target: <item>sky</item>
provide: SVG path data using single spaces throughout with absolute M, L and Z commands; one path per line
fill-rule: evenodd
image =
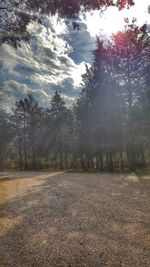
M 78 22 L 80 25 L 80 30 L 74 30 L 70 20 L 58 19 L 57 15 L 53 17 L 42 17 L 42 24 L 34 23 L 29 24 L 28 29 L 35 37 L 28 44 L 22 43 L 21 48 L 15 49 L 5 44 L 0 47 L 0 91 L 8 100 L 6 105 L 13 106 L 15 102 L 21 98 L 25 97 L 26 94 L 31 93 L 38 100 L 40 105 L 45 107 L 49 107 L 52 94 L 57 90 L 61 91 L 64 98 L 69 106 L 75 101 L 79 94 L 82 75 L 85 71 L 85 64 L 90 66 L 93 61 L 93 56 L 92 52 L 95 48 L 95 42 L 97 35 L 106 40 L 113 33 L 123 28 L 124 24 L 124 18 L 128 16 L 131 21 L 133 17 L 137 17 L 137 24 L 140 25 L 144 24 L 145 22 L 150 23 L 150 16 L 148 13 L 149 0 L 136 0 L 136 5 L 128 10 L 117 11 L 117 8 L 108 8 L 102 15 L 100 12 L 96 11 L 92 13 L 88 13 L 84 17 L 81 13 Z

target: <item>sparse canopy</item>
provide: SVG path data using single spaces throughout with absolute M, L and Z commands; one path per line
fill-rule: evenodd
M 147 98 L 149 94 L 149 83 L 147 80 L 147 69 L 149 69 L 150 47 L 150 39 L 146 27 L 139 28 L 134 25 L 129 25 L 124 32 L 120 32 L 113 36 L 112 42 L 106 48 L 101 40 L 97 40 L 97 47 L 94 52 L 95 58 L 93 66 L 83 75 L 83 79 L 82 90 L 75 109 L 77 128 L 78 148 L 81 155 L 86 155 L 86 168 L 89 168 L 92 157 L 96 156 L 102 170 L 107 161 L 107 168 L 112 170 L 116 164 L 122 168 L 125 163 L 130 169 L 134 169 L 138 166 L 144 166 L 145 160 L 144 161 L 145 139 L 149 142 L 145 134 L 149 132 L 148 127 L 148 104 Z
M 117 3 L 112 0 L 54 0 L 25 0 L 27 1 L 19 0 L 1 0 L 0 5 L 0 44 L 7 42 L 17 48 L 20 44 L 20 40 L 28 41 L 32 37 L 27 30 L 27 26 L 30 21 L 36 20 L 40 22 L 39 15 L 44 14 L 49 14 L 53 15 L 58 13 L 60 17 L 76 17 L 79 13 L 81 9 L 85 11 L 89 10 L 89 11 L 97 9 L 101 9 L 105 7 L 112 6 L 117 6 L 120 10 L 126 6 L 130 6 L 135 4 L 133 0 L 118 0 Z
M 18 167 L 28 169 L 43 168 L 75 168 L 87 170 L 93 169 L 100 170 L 120 170 L 127 169 L 133 170 L 150 165 L 150 80 L 149 76 L 150 64 L 150 36 L 146 26 L 139 28 L 134 24 L 130 25 L 128 24 L 124 31 L 115 34 L 106 47 L 102 41 L 97 38 L 97 44 L 94 52 L 94 63 L 90 68 L 86 65 L 86 72 L 83 76 L 80 95 L 72 109 L 68 108 L 60 92 L 56 91 L 52 96 L 49 109 L 39 107 L 38 103 L 31 94 L 17 102 L 13 114 L 7 114 L 1 111 L 0 122 L 0 126 L 5 130 L 0 132 L 0 151 L 5 151 L 0 157 L 1 167 L 4 159 Z M 12 145 L 13 157 L 8 149 L 9 145 Z M 10 120 L 12 123 L 11 128 L 14 131 L 9 130 Z

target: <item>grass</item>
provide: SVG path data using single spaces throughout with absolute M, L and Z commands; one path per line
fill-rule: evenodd
M 138 176 L 149 176 L 150 174 L 150 170 L 138 170 L 134 172 L 136 173 L 135 174 Z
M 9 180 L 10 178 L 6 176 L 0 176 L 0 183 L 2 183 Z

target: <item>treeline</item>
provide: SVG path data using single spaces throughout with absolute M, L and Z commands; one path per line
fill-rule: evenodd
M 94 52 L 94 63 L 90 68 L 86 67 L 86 72 L 83 76 L 80 95 L 76 102 L 72 108 L 68 108 L 63 99 L 60 92 L 56 91 L 52 97 L 49 110 L 39 106 L 37 100 L 34 99 L 32 95 L 28 95 L 23 99 L 18 101 L 10 114 L 6 113 L 1 107 L 0 122 L 0 168 L 25 169 L 83 169 L 87 171 L 91 169 L 100 170 L 116 170 L 144 168 L 150 166 L 150 36 L 145 24 L 141 29 L 133 24 L 127 26 L 125 30 L 114 35 L 111 41 L 106 45 L 98 39 L 97 42 L 97 47 Z

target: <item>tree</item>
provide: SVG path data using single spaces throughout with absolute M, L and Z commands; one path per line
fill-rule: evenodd
M 77 168 L 82 168 L 86 170 L 93 168 L 97 170 L 110 170 L 127 168 L 131 170 L 134 170 L 140 167 L 148 166 L 149 162 L 150 134 L 150 80 L 149 76 L 150 64 L 149 60 L 150 56 L 150 41 L 148 32 L 146 26 L 140 28 L 132 24 L 126 26 L 125 30 L 114 35 L 111 42 L 106 45 L 98 39 L 96 48 L 94 52 L 94 63 L 90 68 L 86 65 L 86 72 L 83 76 L 81 87 L 81 92 L 73 108 L 68 108 L 60 92 L 56 91 L 51 98 L 50 109 L 40 108 L 37 102 L 32 95 L 28 95 L 23 99 L 17 102 L 15 108 L 12 121 L 9 115 L 1 107 L 0 128 L 0 151 L 2 151 L 1 162 L 6 158 L 7 153 L 9 154 L 8 147 L 12 139 L 16 146 L 18 153 L 20 169 L 26 168 L 30 168 L 34 169 L 43 167 L 46 168 L 53 167 L 61 169 L 70 167 Z
M 112 158 L 114 152 L 118 152 L 119 149 L 119 141 L 121 138 L 120 122 L 117 110 L 119 109 L 119 96 L 115 87 L 115 81 L 110 77 L 107 64 L 106 55 L 107 50 L 102 41 L 97 40 L 97 47 L 94 53 L 95 58 L 93 66 L 89 70 L 87 67 L 87 73 L 83 77 L 83 85 L 81 93 L 76 106 L 76 116 L 79 147 L 87 161 L 92 161 L 92 157 L 96 157 L 97 167 L 103 169 L 103 163 L 104 157 L 107 158 L 107 167 L 112 170 L 113 168 L 113 162 Z M 118 140 L 118 146 L 116 140 L 116 139 Z
M 150 51 L 150 40 L 146 25 L 140 28 L 133 24 L 126 26 L 125 31 L 113 35 L 112 41 L 105 45 L 99 40 L 97 40 L 97 47 L 94 53 L 95 57 L 93 66 L 89 69 L 83 77 L 83 84 L 79 98 L 75 110 L 76 116 L 78 143 L 81 153 L 89 161 L 92 156 L 97 157 L 97 162 L 101 162 L 102 167 L 105 160 L 106 167 L 113 171 L 114 165 L 123 168 L 123 161 L 128 160 L 129 168 L 132 170 L 139 166 L 144 166 L 145 162 L 144 157 L 144 147 L 146 135 L 143 132 L 142 124 L 148 116 L 142 107 L 147 107 L 149 91 L 149 75 L 148 75 Z M 146 133 L 150 132 L 144 128 Z
M 9 144 L 12 139 L 13 135 L 13 131 L 12 131 L 10 119 L 8 114 L 4 109 L 0 108 L 0 170 L 3 170 L 5 166 L 5 155 Z
M 139 127 L 139 115 L 140 109 L 139 102 L 145 90 L 146 74 L 145 69 L 149 63 L 150 49 L 150 40 L 148 32 L 146 25 L 140 28 L 133 24 L 128 24 L 124 32 L 120 32 L 113 36 L 113 40 L 111 48 L 109 46 L 108 53 L 108 59 L 110 71 L 112 73 L 120 87 L 122 88 L 122 96 L 124 100 L 124 104 L 126 117 L 124 117 L 124 122 L 126 125 L 125 129 L 126 135 L 127 148 L 127 152 L 129 164 L 131 169 L 134 169 L 137 161 L 138 161 L 137 152 L 142 145 L 142 139 L 140 138 L 141 134 L 137 134 L 142 130 Z M 143 162 L 144 165 L 144 159 Z
M 43 0 L 1 0 L 0 7 L 0 43 L 6 42 L 12 45 L 17 48 L 20 44 L 20 40 L 28 41 L 32 37 L 27 30 L 27 26 L 29 22 L 35 20 L 40 23 L 40 14 L 49 14 L 53 15 L 57 13 L 59 14 L 59 17 L 76 17 L 82 9 L 91 11 L 92 10 L 110 6 L 117 6 L 120 10 L 126 6 L 132 6 L 135 2 L 132 0 L 119 0 L 115 5 L 113 0 L 93 0 L 95 1 L 87 0 L 47 0 L 41 1 Z
M 36 159 L 38 152 L 38 150 L 40 139 L 39 137 L 41 133 L 41 130 L 40 125 L 43 117 L 43 113 L 42 109 L 38 106 L 38 102 L 35 100 L 31 94 L 27 95 L 22 101 L 16 102 L 16 107 L 14 111 L 14 126 L 16 130 L 16 136 L 14 141 L 16 145 L 19 155 L 20 169 L 22 169 L 23 165 L 23 159 L 24 161 L 24 168 L 26 169 L 30 167 L 30 168 L 35 169 L 36 167 Z M 30 165 L 29 163 L 30 160 Z
M 50 126 L 51 132 L 50 141 L 51 139 L 50 146 L 51 150 L 56 154 L 59 154 L 59 166 L 61 170 L 63 167 L 63 154 L 65 153 L 67 158 L 67 153 L 69 149 L 70 137 L 70 136 L 72 129 L 72 117 L 71 112 L 65 105 L 65 103 L 62 97 L 60 92 L 56 91 L 53 95 L 51 101 L 51 105 L 49 114 L 50 116 L 51 122 Z

